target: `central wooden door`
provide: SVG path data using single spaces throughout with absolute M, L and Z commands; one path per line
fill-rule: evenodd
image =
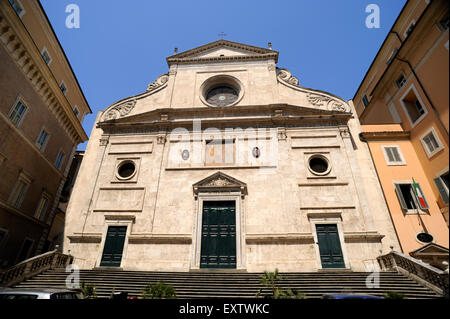
M 101 262 L 100 266 L 115 267 L 120 267 L 123 251 L 126 234 L 127 228 L 126 226 L 109 226 L 108 229 L 105 243 Z
M 341 247 L 338 230 L 336 224 L 324 224 L 320 225 L 316 225 L 317 236 L 318 240 L 322 268 L 345 268 L 345 264 Z
M 236 208 L 235 201 L 203 201 L 202 226 L 202 232 L 201 251 L 200 268 L 236 268 Z

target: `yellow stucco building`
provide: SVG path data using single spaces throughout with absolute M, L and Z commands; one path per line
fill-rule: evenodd
M 362 125 L 361 139 L 368 144 L 403 251 L 443 269 L 442 261 L 448 258 L 448 223 L 449 171 L 448 153 L 449 141 L 448 129 L 449 95 L 449 40 L 448 27 L 449 19 L 448 2 L 414 0 L 406 3 L 386 38 L 356 93 L 354 99 L 354 104 Z

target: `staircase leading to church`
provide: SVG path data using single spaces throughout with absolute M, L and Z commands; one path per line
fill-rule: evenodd
M 112 292 L 128 292 L 128 296 L 139 296 L 147 284 L 162 281 L 173 286 L 176 290 L 177 298 L 253 298 L 261 287 L 260 282 L 261 273 L 196 272 L 161 272 L 127 271 L 104 269 L 80 270 L 80 283 L 85 282 L 96 286 L 97 296 L 101 298 L 109 298 Z M 396 272 L 380 272 L 380 288 L 367 288 L 366 279 L 371 273 L 359 272 L 328 272 L 326 273 L 282 273 L 283 279 L 279 282 L 279 286 L 285 289 L 291 288 L 303 293 L 309 298 L 319 298 L 326 293 L 354 293 L 380 296 L 389 291 L 393 291 L 404 294 L 405 298 L 427 299 L 440 297 L 436 293 L 403 275 Z M 60 268 L 46 271 L 16 285 L 15 288 L 65 288 L 65 282 L 68 275 L 65 270 Z

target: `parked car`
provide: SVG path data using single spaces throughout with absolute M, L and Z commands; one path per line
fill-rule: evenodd
M 369 295 L 357 294 L 324 294 L 322 297 L 322 299 L 385 299 L 382 297 Z
M 0 300 L 20 300 L 43 299 L 83 299 L 81 292 L 77 290 L 61 289 L 51 288 L 53 289 L 23 289 L 8 288 L 0 290 Z

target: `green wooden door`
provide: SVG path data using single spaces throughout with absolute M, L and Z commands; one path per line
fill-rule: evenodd
M 107 235 L 105 243 L 101 262 L 100 266 L 115 267 L 119 267 L 121 263 L 123 250 L 126 234 L 127 226 L 110 226 L 108 228 Z
M 202 228 L 201 257 L 200 264 L 200 268 L 236 268 L 236 226 L 235 205 L 235 201 L 203 201 Z
M 316 229 L 317 233 L 322 268 L 345 268 L 345 265 L 341 247 L 339 238 L 339 234 L 337 229 L 337 225 L 333 224 L 324 224 L 322 225 L 316 225 Z

